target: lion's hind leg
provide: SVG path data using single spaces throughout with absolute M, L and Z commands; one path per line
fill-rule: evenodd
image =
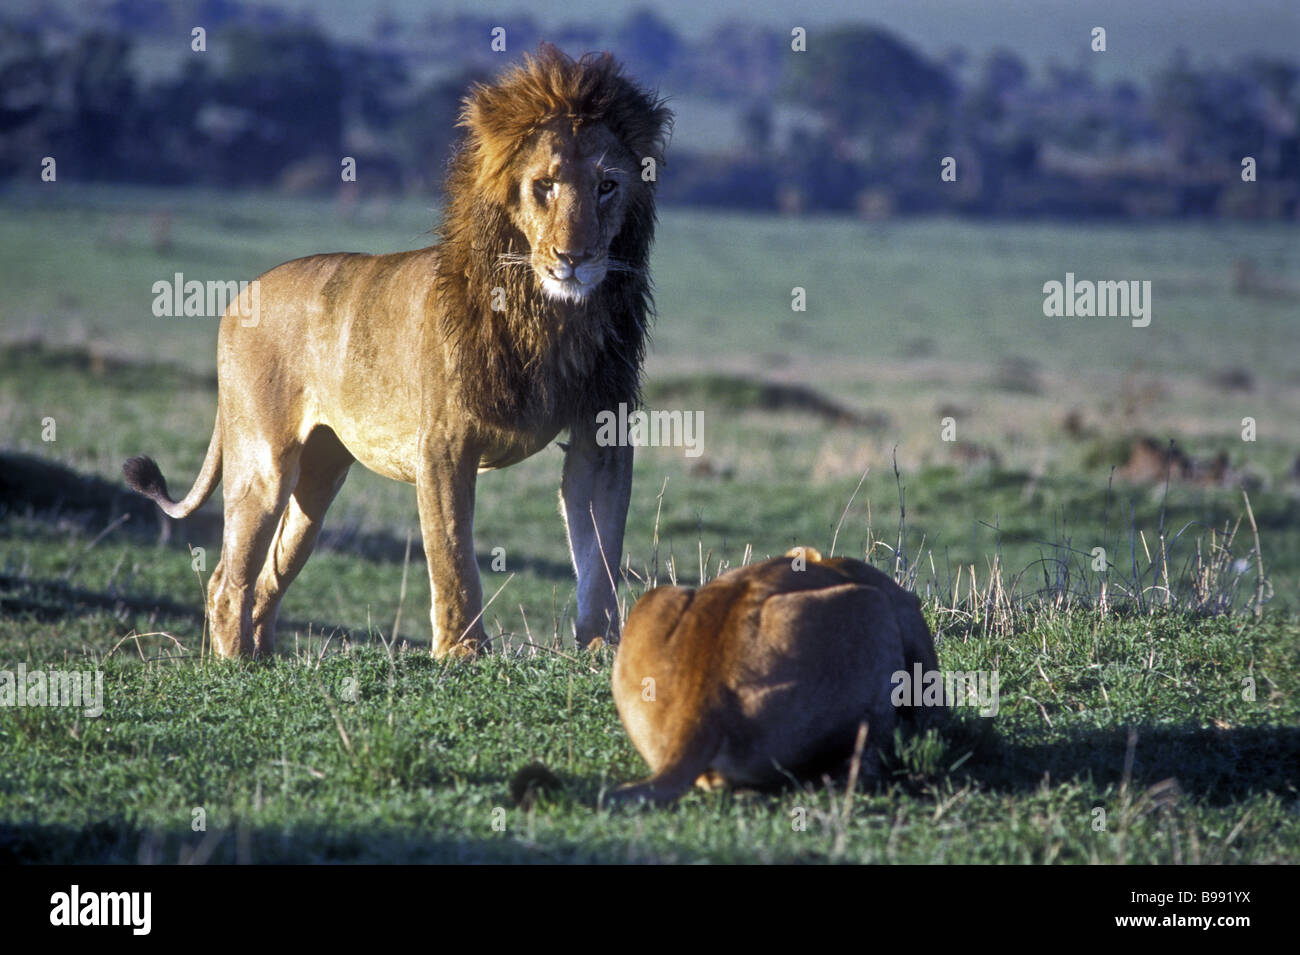
M 257 581 L 252 618 L 254 651 L 257 656 L 269 655 L 274 649 L 274 632 L 281 599 L 308 559 L 318 538 L 325 513 L 343 484 L 354 459 L 329 428 L 319 427 L 312 432 L 302 450 L 298 470 L 298 478 L 281 516 L 264 564 Z
M 286 466 L 266 469 L 250 465 L 255 455 L 226 454 L 223 482 L 225 489 L 224 524 L 220 562 L 209 583 L 210 625 L 214 652 L 221 657 L 251 656 L 255 653 L 253 614 L 256 583 L 267 560 L 267 555 L 296 479 L 297 450 L 290 456 L 280 456 L 277 463 Z

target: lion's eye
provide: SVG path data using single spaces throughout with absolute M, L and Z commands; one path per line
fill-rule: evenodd
M 542 195 L 548 194 L 555 188 L 555 180 L 550 178 L 543 178 L 536 181 L 534 185 L 537 192 Z
M 617 181 L 612 179 L 606 179 L 601 182 L 598 188 L 598 191 L 601 196 L 612 194 L 617 188 Z

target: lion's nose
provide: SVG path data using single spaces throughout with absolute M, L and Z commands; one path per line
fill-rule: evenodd
M 574 269 L 588 261 L 592 257 L 590 252 L 586 250 L 564 250 L 553 247 L 553 253 L 558 261 L 572 269 Z

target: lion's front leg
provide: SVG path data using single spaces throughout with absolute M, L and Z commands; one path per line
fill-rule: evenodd
M 432 655 L 439 660 L 447 655 L 472 656 L 487 644 L 481 618 L 481 585 L 474 550 L 473 523 L 478 454 L 469 447 L 422 442 L 420 467 L 417 476 L 417 492 L 422 539 L 429 571 L 431 594 Z
M 561 500 L 578 587 L 576 637 L 579 646 L 584 647 L 598 639 L 613 643 L 618 639 L 620 626 L 617 591 L 626 518 L 630 500 L 633 469 L 633 447 L 601 447 L 596 443 L 594 421 L 574 427 L 564 463 Z

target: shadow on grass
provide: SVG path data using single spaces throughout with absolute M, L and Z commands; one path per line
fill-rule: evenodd
M 519 810 L 514 808 L 507 832 L 478 838 L 440 834 L 421 827 L 381 823 L 328 828 L 313 824 L 278 827 L 243 826 L 206 833 L 145 828 L 123 817 L 108 817 L 83 828 L 33 823 L 0 822 L 0 864 L 265 863 L 527 863 L 653 861 L 655 850 L 646 849 L 634 860 L 625 837 L 612 830 L 608 839 L 535 843 L 521 836 Z M 1296 769 L 1300 764 L 1300 728 L 1266 727 L 1212 731 L 1191 727 L 1139 727 L 1129 782 L 1132 804 L 1140 810 L 1149 789 L 1152 808 L 1171 795 L 1217 807 L 1268 794 L 1294 806 L 1296 799 Z M 985 733 L 976 742 L 976 752 L 952 781 L 976 783 L 984 792 L 1024 793 L 1074 780 L 1099 794 L 1122 783 L 1128 743 L 1126 728 L 1075 734 L 1052 742 L 1018 744 Z M 592 807 L 602 784 L 595 777 L 560 775 L 567 792 L 560 801 Z M 506 805 L 507 773 L 482 777 L 477 781 L 490 787 L 500 784 L 502 805 Z M 789 787 L 767 794 L 784 810 Z M 959 742 L 949 735 L 949 753 L 958 753 Z M 636 812 L 670 813 L 678 810 L 667 807 Z M 1177 778 L 1177 788 L 1156 785 Z
M 32 455 L 0 450 L 0 516 L 11 514 L 32 518 L 48 524 L 50 539 L 67 539 L 69 525 L 93 536 L 105 531 L 136 541 L 165 545 L 172 541 L 211 546 L 220 544 L 223 519 L 214 509 L 202 509 L 184 520 L 169 519 L 150 501 L 120 485 Z M 362 531 L 344 522 L 324 527 L 316 552 L 334 551 L 378 562 L 402 564 L 406 554 L 406 537 L 380 531 Z M 547 580 L 569 580 L 574 572 L 569 562 L 526 556 L 514 556 L 512 566 Z M 415 565 L 424 563 L 423 547 L 417 532 L 411 541 L 410 558 Z M 481 566 L 491 564 L 491 553 L 478 555 Z
M 1184 796 L 1215 806 L 1228 805 L 1250 796 L 1272 793 L 1288 804 L 1297 802 L 1300 779 L 1300 728 L 1287 726 L 1233 728 L 1224 730 L 1187 725 L 1137 726 L 1129 785 L 1134 794 L 1173 778 Z M 988 792 L 1025 792 L 1071 780 L 1092 784 L 1097 789 L 1122 785 L 1128 752 L 1128 726 L 1063 734 L 1061 739 L 1039 742 L 1015 742 L 968 721 L 955 721 L 945 731 L 947 751 L 953 762 L 969 751 L 971 756 L 953 775 L 954 779 L 972 781 Z
M 1300 728 L 1286 726 L 1242 728 L 1223 730 L 1176 726 L 1138 726 L 1128 784 L 1132 800 L 1153 787 L 1166 799 L 1171 793 L 1211 806 L 1225 806 L 1268 793 L 1293 806 L 1300 798 Z M 1128 727 L 1119 727 L 1064 735 L 1058 740 L 1023 743 L 1005 739 L 991 729 L 956 720 L 943 730 L 948 766 L 970 752 L 971 756 L 949 775 L 955 785 L 973 784 L 986 793 L 1024 794 L 1071 781 L 1099 792 L 1122 786 L 1128 752 Z M 883 790 L 893 778 L 917 796 L 945 776 L 945 772 L 913 773 L 898 767 L 891 776 L 889 771 L 874 784 Z M 562 781 L 574 801 L 594 806 L 601 786 L 601 779 L 560 775 Z M 827 775 L 839 786 L 845 785 L 847 760 Z M 790 783 L 760 790 L 775 797 L 792 790 Z M 637 780 L 605 781 L 612 787 Z M 1166 784 L 1171 778 L 1177 781 L 1176 788 Z
M 65 826 L 0 823 L 0 865 L 28 864 L 55 865 L 114 864 L 320 864 L 457 864 L 592 862 L 618 861 L 627 856 L 627 846 L 616 842 L 538 846 L 521 841 L 517 834 L 504 833 L 494 838 L 447 837 L 431 834 L 418 828 L 383 825 L 332 829 L 316 826 L 297 826 L 285 829 L 253 827 L 198 833 L 181 830 L 149 830 L 123 820 L 106 819 L 82 829 Z M 490 831 L 490 820 L 484 819 L 484 829 Z
M 204 608 L 197 594 L 191 602 L 180 602 L 152 595 L 107 593 L 79 588 L 59 579 L 39 579 L 0 574 L 0 614 L 9 617 L 28 617 L 47 624 L 106 613 L 116 616 L 124 613 L 187 624 L 197 633 L 201 631 L 204 620 Z M 277 632 L 283 635 L 299 630 L 306 632 L 309 628 L 325 636 L 334 634 L 362 644 L 370 638 L 368 632 L 342 626 L 289 619 L 282 619 Z

